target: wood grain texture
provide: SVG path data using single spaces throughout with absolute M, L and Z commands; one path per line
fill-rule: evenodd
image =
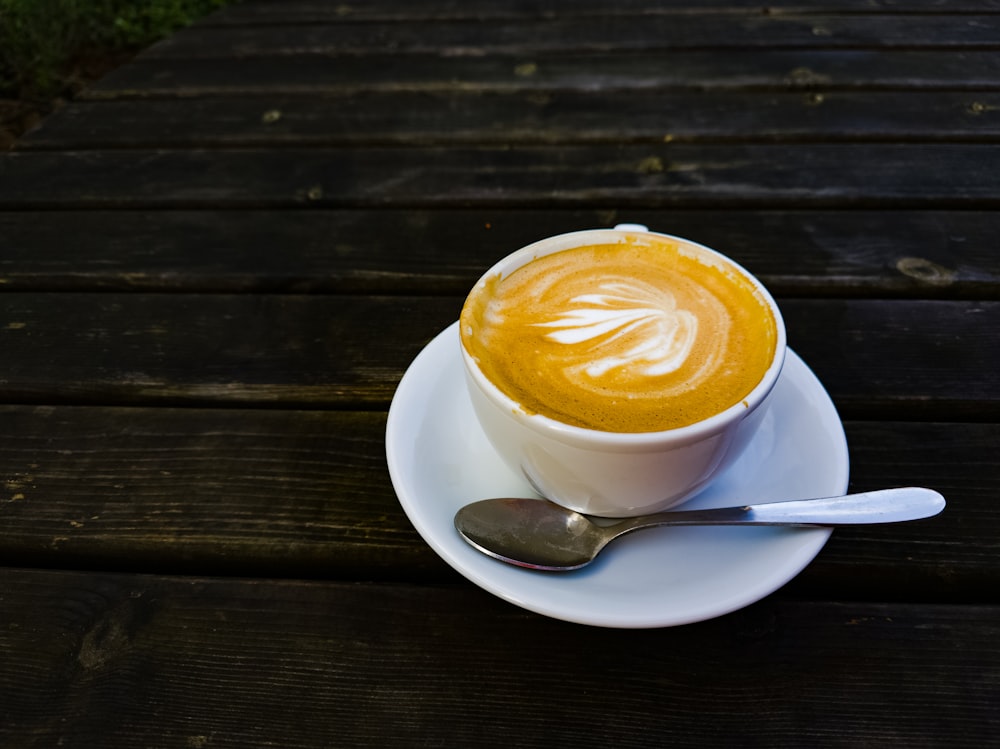
M 138 60 L 112 72 L 84 91 L 77 98 L 95 100 L 120 98 L 308 94 L 318 95 L 372 92 L 506 93 L 572 90 L 604 94 L 610 91 L 790 90 L 794 91 L 938 89 L 961 91 L 997 91 L 1000 56 L 991 50 L 956 51 L 946 50 L 734 50 L 726 52 L 696 50 L 628 55 L 605 54 L 513 55 L 463 58 L 458 65 L 454 58 L 431 55 L 394 55 L 390 53 L 340 57 L 285 57 L 206 60 Z
M 325 408 L 386 407 L 402 373 L 426 342 L 457 318 L 463 299 L 447 297 L 373 297 L 270 295 L 20 294 L 0 294 L 0 344 L 6 356 L 0 367 L 0 398 L 12 403 L 214 404 Z M 811 365 L 846 415 L 889 415 L 937 419 L 994 418 L 1000 405 L 1000 354 L 993 344 L 1000 321 L 1000 302 L 984 302 L 778 299 L 789 331 L 789 344 Z
M 998 424 L 958 424 L 943 422 L 862 422 L 848 420 L 845 425 L 851 457 L 851 492 L 896 486 L 930 486 L 945 495 L 948 505 L 940 517 L 907 525 L 837 529 L 817 560 L 789 587 L 804 594 L 821 589 L 829 598 L 884 600 L 888 589 L 896 592 L 889 596 L 896 600 L 920 600 L 932 588 L 937 601 L 991 602 L 995 600 L 993 577 L 1000 572 L 1000 545 L 991 527 L 998 518 L 994 490 L 1000 477 L 1000 457 L 995 449 L 1000 440 Z M 896 560 L 895 565 L 884 565 L 889 558 Z
M 0 209 L 136 208 L 475 207 L 605 207 L 611 208 L 716 207 L 803 207 L 988 208 L 1000 203 L 1000 170 L 995 169 L 994 146 L 961 144 L 719 145 L 652 145 L 536 147 L 314 149 L 215 151 L 133 151 L 15 152 L 0 156 Z
M 550 20 L 564 15 L 595 16 L 606 18 L 625 15 L 662 16 L 706 15 L 718 17 L 728 15 L 750 16 L 828 14 L 932 14 L 937 15 L 978 14 L 1000 10 L 998 0 L 951 0 L 945 5 L 939 0 L 840 0 L 830 1 L 778 0 L 764 4 L 757 0 L 621 0 L 613 4 L 596 0 L 519 0 L 515 2 L 497 3 L 490 0 L 437 0 L 425 3 L 415 3 L 404 0 L 374 0 L 353 4 L 332 4 L 324 0 L 255 0 L 242 3 L 240 8 L 226 7 L 199 21 L 200 26 L 234 25 L 239 26 L 270 25 L 277 23 L 338 23 L 384 21 L 404 22 L 432 20 L 450 20 L 493 21 L 515 19 Z
M 457 578 L 416 534 L 399 505 L 386 470 L 384 448 L 385 413 L 210 409 L 34 407 L 3 406 L 0 415 L 6 431 L 0 435 L 0 497 L 0 562 L 10 565 L 203 574 L 234 574 L 303 578 L 443 581 Z M 993 494 L 1000 467 L 995 448 L 1000 432 L 996 424 L 847 422 L 854 492 L 910 484 L 941 490 L 950 504 L 943 514 L 931 520 L 891 526 L 837 529 L 828 545 L 792 586 L 798 594 L 830 598 L 998 603 L 1000 517 Z
M 273 94 L 224 99 L 214 98 L 131 99 L 73 102 L 19 141 L 17 150 L 68 150 L 138 148 L 222 148 L 318 146 L 536 144 L 707 142 L 996 142 L 1000 135 L 1000 94 L 988 91 L 826 92 L 616 92 L 597 98 L 585 92 L 556 91 L 541 93 L 361 93 L 322 96 Z
M 121 569 L 195 573 L 211 569 L 221 574 L 359 579 L 419 579 L 422 575 L 445 576 L 444 566 L 415 533 L 396 501 L 385 467 L 385 413 L 245 410 L 34 408 L 0 407 L 8 436 L 2 437 L 0 512 L 5 527 L 0 558 L 6 564 Z
M 995 709 L 1000 666 L 995 607 L 893 605 L 769 600 L 715 621 L 668 630 L 608 631 L 557 622 L 522 611 L 467 586 L 432 587 L 176 578 L 6 569 L 0 572 L 8 624 L 0 632 L 0 739 L 10 746 L 121 747 L 156 745 L 231 747 L 264 746 L 507 746 L 515 733 L 520 746 L 641 747 L 766 744 L 770 746 L 845 745 L 885 742 L 928 747 L 945 734 L 961 746 L 988 745 L 999 726 Z M 571 690 L 572 700 L 546 699 Z
M 445 56 L 543 54 L 574 52 L 614 52 L 620 54 L 691 49 L 879 49 L 907 48 L 996 49 L 1000 44 L 1000 19 L 995 15 L 893 15 L 689 14 L 655 15 L 649 14 L 589 16 L 567 11 L 546 19 L 529 18 L 491 21 L 439 19 L 358 23 L 345 22 L 251 26 L 227 27 L 199 26 L 176 33 L 145 51 L 142 59 L 207 59 L 312 56 L 363 55 L 391 50 L 397 54 L 436 54 Z
M 630 222 L 691 239 L 723 251 L 763 280 L 773 293 L 785 296 L 844 296 L 1000 299 L 1000 257 L 993 249 L 995 236 L 1000 235 L 1000 216 L 990 211 L 682 210 L 620 210 L 557 209 L 441 210 L 229 211 L 130 211 L 0 212 L 0 291 L 78 291 L 428 294 L 464 296 L 483 272 L 501 257 L 540 238 L 565 232 Z
M 948 383 L 963 383 L 960 389 L 982 393 L 1000 389 L 996 372 L 998 353 L 993 315 L 1000 313 L 1000 305 L 990 302 L 951 303 L 930 301 L 912 306 L 876 300 L 841 301 L 829 300 L 779 300 L 788 330 L 789 345 L 801 354 L 832 392 L 842 415 L 897 418 L 962 419 L 992 419 L 997 416 L 984 398 L 975 406 L 952 397 Z
M 1000 315 L 1000 169 L 1000 0 L 619 0 L 368 0 L 246 0 L 161 43 L 88 89 L 0 161 L 0 747 L 17 747 L 495 746 L 554 747 L 983 747 L 995 743 L 1000 724 L 1000 512 L 1000 364 L 996 344 Z M 463 581 L 415 532 L 396 498 L 384 456 L 386 409 L 402 374 L 427 341 L 456 318 L 466 290 L 497 258 L 541 236 L 624 221 L 716 246 L 758 274 L 779 298 L 792 345 L 825 385 L 846 421 L 853 491 L 917 484 L 941 490 L 949 505 L 940 517 L 902 525 L 838 529 L 816 559 L 784 589 L 738 613 L 681 628 L 624 632 L 566 624 L 516 608 Z
M 0 344 L 6 352 L 0 396 L 10 403 L 26 398 L 36 402 L 163 403 L 198 403 L 276 405 L 310 408 L 386 406 L 404 369 L 428 340 L 458 317 L 462 300 L 449 298 L 413 298 L 210 295 L 8 294 L 0 297 L 3 319 L 8 321 L 0 332 Z

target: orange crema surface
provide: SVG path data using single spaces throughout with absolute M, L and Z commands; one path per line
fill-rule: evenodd
M 574 248 L 536 259 L 506 276 L 485 278 L 469 293 L 460 318 L 461 341 L 486 376 L 528 414 L 541 414 L 570 425 L 612 432 L 651 432 L 687 426 L 710 417 L 743 400 L 760 381 L 774 358 L 777 338 L 775 318 L 765 299 L 740 269 L 692 245 L 642 236 L 630 236 L 627 241 Z

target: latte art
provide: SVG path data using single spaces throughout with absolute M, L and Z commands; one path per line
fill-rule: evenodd
M 652 377 L 676 371 L 685 362 L 693 346 L 698 326 L 697 317 L 685 310 L 678 310 L 674 296 L 670 291 L 635 281 L 602 282 L 599 286 L 600 293 L 581 295 L 570 300 L 574 308 L 562 313 L 556 320 L 534 324 L 538 326 L 558 329 L 546 335 L 548 339 L 566 345 L 588 344 L 588 362 L 581 367 L 589 377 L 598 378 L 614 369 L 625 369 L 632 375 Z
M 504 276 L 485 277 L 467 298 L 461 314 L 461 342 L 485 376 L 527 413 L 538 413 L 571 425 L 613 432 L 646 432 L 670 429 L 695 423 L 740 402 L 758 384 L 773 359 L 777 338 L 775 317 L 751 279 L 733 264 L 700 247 L 654 235 L 626 235 L 622 243 L 581 246 L 537 258 Z

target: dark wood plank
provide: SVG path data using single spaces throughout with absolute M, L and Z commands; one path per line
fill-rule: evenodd
M 541 237 L 629 221 L 696 240 L 725 252 L 760 277 L 774 293 L 786 296 L 874 296 L 1000 299 L 1000 256 L 993 249 L 995 236 L 1000 235 L 1000 215 L 994 212 L 929 210 L 925 211 L 561 210 L 525 210 L 180 211 L 126 211 L 0 212 L 0 291 L 137 291 L 443 294 L 463 295 L 498 258 Z
M 350 93 L 378 91 L 405 92 L 500 92 L 572 90 L 604 93 L 608 91 L 745 89 L 762 90 L 824 90 L 930 88 L 972 91 L 997 90 L 1000 77 L 1000 56 L 992 51 L 917 50 L 913 51 L 820 50 L 737 50 L 729 51 L 679 51 L 675 53 L 495 56 L 462 58 L 459 66 L 453 58 L 429 55 L 374 55 L 337 57 L 290 57 L 206 60 L 137 60 L 112 72 L 77 96 L 82 99 L 94 99 L 210 95 L 223 96 Z
M 457 318 L 462 298 L 260 296 L 234 295 L 0 294 L 0 346 L 5 352 L 0 397 L 10 402 L 25 399 L 40 402 L 277 404 L 295 407 L 344 408 L 386 405 L 404 368 L 429 339 Z
M 0 155 L 0 210 L 41 208 L 404 207 L 769 207 L 870 207 L 985 208 L 1000 205 L 1000 176 L 993 146 L 960 144 L 722 145 L 650 145 L 538 147 L 315 149 L 240 151 L 147 151 L 17 152 Z
M 0 418 L 6 427 L 0 437 L 0 511 L 5 531 L 0 537 L 0 563 L 13 566 L 305 578 L 452 581 L 459 577 L 416 534 L 400 507 L 388 477 L 384 453 L 385 413 L 213 409 L 113 408 L 1 406 Z M 941 491 L 950 503 L 943 514 L 931 520 L 892 526 L 838 529 L 827 546 L 791 587 L 798 595 L 921 601 L 998 602 L 1000 514 L 994 497 L 1000 462 L 995 449 L 1000 432 L 997 424 L 847 422 L 854 492 L 903 485 L 925 485 Z
M 675 92 L 611 92 L 598 98 L 583 92 L 497 94 L 365 93 L 321 97 L 280 95 L 242 98 L 136 99 L 72 102 L 16 143 L 19 150 L 66 150 L 132 148 L 207 148 L 310 146 L 529 144 L 708 142 L 840 142 L 849 141 L 996 142 L 1000 135 L 1000 94 L 992 92 L 758 92 Z
M 946 302 L 902 303 L 873 300 L 781 300 L 781 305 L 788 330 L 789 345 L 800 353 L 830 389 L 843 416 L 890 417 L 909 413 L 912 418 L 933 414 L 936 419 L 961 418 L 991 419 L 997 416 L 987 396 L 974 406 L 955 390 L 983 393 L 1000 391 L 1000 350 L 996 346 L 1000 307 L 996 302 Z
M 569 2 L 548 0 L 521 0 L 499 3 L 489 0 L 437 0 L 433 2 L 413 3 L 406 0 L 368 0 L 362 4 L 331 3 L 326 0 L 256 0 L 227 7 L 199 21 L 199 25 L 270 25 L 276 23 L 308 23 L 392 21 L 461 20 L 490 21 L 513 19 L 549 20 L 568 14 L 588 16 L 643 15 L 647 16 L 696 14 L 727 15 L 826 14 L 830 13 L 881 14 L 929 13 L 938 15 L 975 14 L 1000 10 L 998 0 L 950 0 L 946 3 L 936 0 L 839 0 L 828 2 L 796 0 L 776 0 L 765 4 L 758 0 L 623 0 L 612 4 L 599 0 L 573 0 Z
M 5 353 L 0 369 L 0 398 L 10 403 L 197 404 L 244 404 L 324 408 L 385 407 L 401 374 L 423 344 L 458 317 L 462 297 L 376 297 L 265 295 L 29 294 L 0 294 L 0 347 Z M 1000 321 L 1000 302 L 779 299 L 789 332 L 789 342 L 816 371 L 846 415 L 910 414 L 913 418 L 992 418 L 1000 405 L 1000 351 L 994 345 Z
M 837 529 L 816 561 L 790 586 L 790 590 L 852 600 L 921 600 L 930 589 L 934 601 L 994 601 L 995 578 L 1000 571 L 996 526 L 999 521 L 995 499 L 1000 473 L 1000 456 L 995 449 L 1000 442 L 1000 424 L 984 424 L 848 421 L 845 425 L 850 450 L 851 470 L 850 491 L 866 491 L 884 487 L 914 485 L 933 487 L 946 497 L 948 508 L 934 519 L 908 524 Z
M 0 439 L 0 511 L 4 524 L 0 564 L 166 571 L 174 572 L 357 579 L 450 579 L 446 567 L 419 538 L 400 508 L 388 478 L 384 448 L 385 414 L 368 412 L 0 407 L 5 430 Z
M 175 33 L 143 53 L 143 59 L 213 59 L 321 55 L 325 56 L 358 55 L 383 52 L 437 54 L 452 57 L 467 55 L 523 55 L 575 52 L 650 52 L 686 49 L 857 49 L 918 48 L 995 49 L 1000 45 L 1000 17 L 993 15 L 928 16 L 924 15 L 720 15 L 716 14 L 587 16 L 569 12 L 552 18 L 495 21 L 437 19 L 421 21 L 355 24 L 339 22 L 238 27 L 198 26 Z
M 997 729 L 998 618 L 996 607 L 766 601 L 721 619 L 680 628 L 646 631 L 614 631 L 571 625 L 529 614 L 469 587 L 425 587 L 177 578 L 3 570 L 0 579 L 7 623 L 0 634 L 0 738 L 7 746 L 124 747 L 173 745 L 191 747 L 465 746 L 508 747 L 514 735 L 520 747 L 592 747 L 874 745 L 886 742 L 914 746 L 989 746 Z M 572 700 L 545 699 L 570 690 Z

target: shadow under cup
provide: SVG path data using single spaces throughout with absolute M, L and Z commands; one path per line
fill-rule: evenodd
M 529 413 L 499 388 L 485 374 L 462 340 L 462 353 L 468 388 L 476 416 L 487 438 L 504 462 L 532 485 L 539 494 L 559 504 L 590 515 L 624 517 L 665 510 L 693 496 L 736 461 L 752 439 L 766 413 L 770 397 L 782 369 L 786 347 L 785 327 L 776 303 L 760 282 L 735 262 L 713 250 L 681 238 L 650 232 L 615 229 L 574 232 L 541 240 L 502 259 L 481 278 L 477 288 L 490 279 L 503 278 L 532 260 L 575 247 L 623 242 L 637 238 L 678 243 L 724 264 L 745 278 L 773 315 L 775 326 L 774 356 L 761 379 L 746 396 L 722 411 L 688 426 L 652 432 L 609 432 L 567 424 L 541 414 Z

